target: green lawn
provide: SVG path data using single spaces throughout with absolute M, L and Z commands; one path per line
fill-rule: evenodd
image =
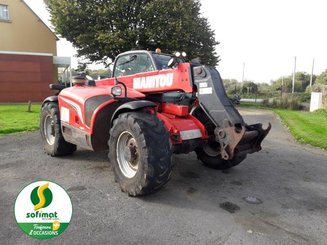
M 39 116 L 41 104 L 32 104 L 32 112 L 27 112 L 27 104 L 0 104 L 0 135 L 18 132 L 29 131 L 35 130 L 39 128 Z
M 315 112 L 292 111 L 290 110 L 274 109 L 273 111 L 279 116 L 288 127 L 293 136 L 301 143 L 309 144 L 326 149 L 327 149 L 327 110 L 319 110 Z

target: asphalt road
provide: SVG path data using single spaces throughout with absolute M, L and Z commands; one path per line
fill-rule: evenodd
M 42 179 L 53 181 L 61 185 L 68 191 L 73 203 L 73 216 L 69 228 L 59 237 L 46 241 L 52 244 L 191 244 L 327 244 L 327 152 L 308 146 L 298 145 L 270 111 L 248 110 L 241 109 L 247 122 L 252 123 L 260 121 L 264 123 L 271 122 L 273 129 L 263 144 L 263 151 L 250 156 L 238 166 L 227 172 L 212 170 L 202 166 L 193 154 L 174 156 L 173 160 L 176 164 L 173 173 L 171 181 L 159 192 L 150 196 L 139 198 L 132 198 L 121 192 L 119 187 L 114 181 L 113 173 L 105 152 L 95 153 L 79 149 L 73 156 L 58 158 L 52 158 L 43 153 L 38 132 L 12 135 L 0 138 L 0 244 L 38 244 L 45 242 L 30 238 L 21 231 L 16 224 L 13 212 L 15 199 L 22 188 L 31 182 Z M 250 204 L 245 201 L 244 197 L 255 197 L 261 200 L 262 204 Z

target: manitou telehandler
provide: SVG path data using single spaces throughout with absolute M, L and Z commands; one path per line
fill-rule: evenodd
M 264 130 L 261 124 L 247 125 L 226 94 L 222 81 L 218 72 L 215 68 L 202 65 L 196 62 L 186 63 L 181 55 L 171 55 L 149 51 L 140 50 L 126 52 L 117 56 L 113 66 L 112 77 L 98 81 L 88 80 L 83 76 L 75 77 L 69 87 L 56 84 L 50 85 L 51 89 L 58 90 L 57 95 L 46 98 L 42 105 L 40 129 L 45 151 L 50 156 L 61 156 L 71 154 L 76 150 L 76 146 L 94 151 L 109 150 L 109 159 L 113 167 L 115 177 L 122 190 L 132 196 L 148 194 L 160 189 L 169 180 L 172 169 L 172 154 L 195 152 L 204 165 L 221 170 L 235 166 L 245 159 L 247 155 L 261 150 L 261 143 L 270 130 L 271 124 Z

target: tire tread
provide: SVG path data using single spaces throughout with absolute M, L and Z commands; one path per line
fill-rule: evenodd
M 132 196 L 136 196 L 149 194 L 158 190 L 169 181 L 172 169 L 172 160 L 171 162 L 172 151 L 168 133 L 163 123 L 155 115 L 144 112 L 130 112 L 126 113 L 120 114 L 118 118 L 113 121 L 113 126 L 110 131 L 109 148 L 109 159 L 113 162 L 116 181 L 120 184 L 122 190 Z M 141 139 L 141 147 L 147 161 L 147 167 L 141 175 L 141 178 L 131 178 L 134 180 L 127 179 L 121 174 L 115 155 L 117 135 L 115 131 L 122 126 L 121 125 L 127 123 L 132 128 L 134 129 L 134 137 Z

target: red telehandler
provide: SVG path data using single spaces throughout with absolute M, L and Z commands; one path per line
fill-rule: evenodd
M 169 180 L 172 169 L 172 154 L 188 153 L 194 150 L 200 160 L 207 166 L 222 170 L 234 167 L 246 158 L 247 154 L 256 152 L 261 150 L 261 143 L 270 130 L 271 124 L 264 130 L 261 124 L 247 125 L 226 94 L 220 75 L 215 68 L 202 65 L 196 62 L 186 63 L 182 57 L 149 51 L 139 50 L 122 53 L 117 56 L 114 63 L 112 77 L 98 81 L 88 80 L 82 76 L 73 78 L 71 87 L 55 84 L 49 86 L 58 91 L 57 95 L 46 98 L 42 105 L 40 125 L 41 135 L 46 153 L 52 156 L 61 156 L 71 154 L 76 150 L 76 146 L 94 151 L 109 150 L 109 159 L 113 167 L 115 177 L 122 190 L 132 196 L 145 195 L 160 189 Z

